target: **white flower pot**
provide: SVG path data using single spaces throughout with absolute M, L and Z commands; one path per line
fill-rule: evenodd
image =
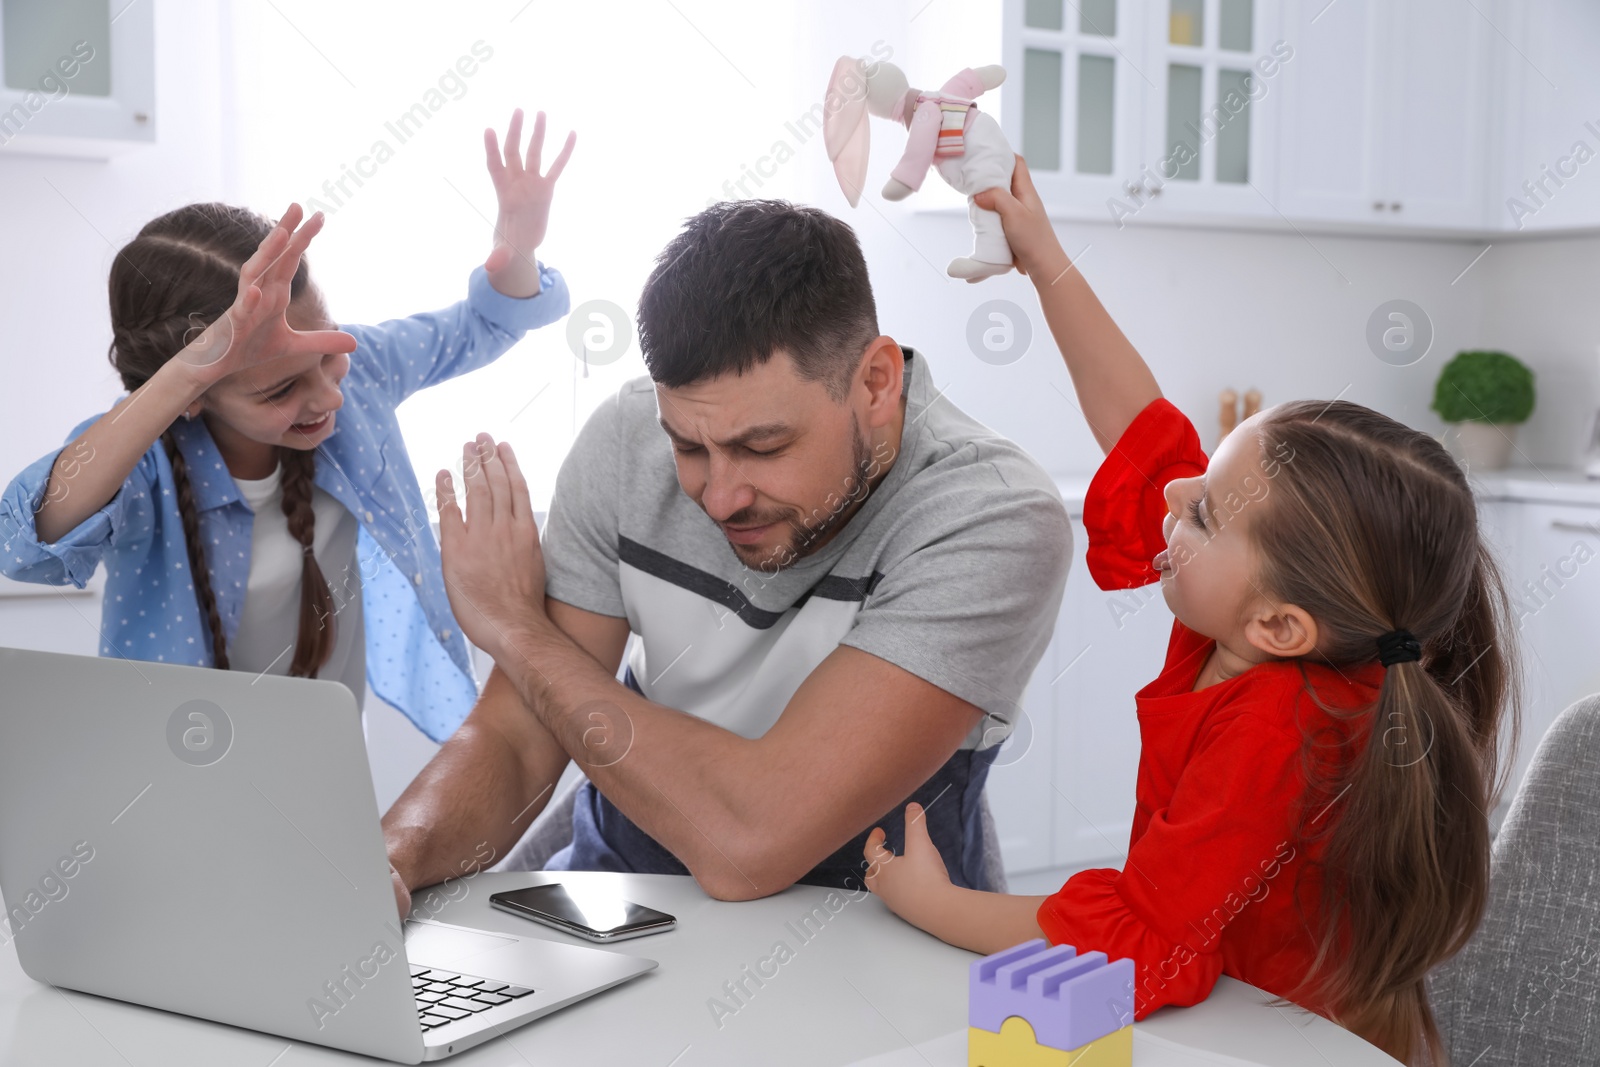
M 1462 422 L 1457 425 L 1457 437 L 1459 454 L 1469 468 L 1479 470 L 1501 470 L 1507 468 L 1512 452 L 1517 424 L 1492 424 L 1477 422 Z

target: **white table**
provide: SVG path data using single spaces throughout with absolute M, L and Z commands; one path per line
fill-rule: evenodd
M 564 872 L 482 874 L 431 915 L 439 921 L 587 945 L 489 906 L 490 893 L 542 882 L 592 880 L 679 918 L 677 930 L 617 944 L 610 949 L 659 960 L 659 969 L 449 1060 L 464 1067 L 525 1067 L 548 1064 L 666 1067 L 859 1064 L 874 1067 L 964 1067 L 968 964 L 975 958 L 901 922 L 876 897 L 836 895 L 829 913 L 826 889 L 798 886 L 763 900 L 733 903 L 711 900 L 687 877 Z M 0 949 L 0 1064 L 36 1067 L 172 1067 L 230 1065 L 284 1067 L 381 1062 L 235 1028 L 40 985 L 22 974 L 12 945 Z M 1192 1067 L 1232 1064 L 1394 1067 L 1394 1061 L 1335 1025 L 1298 1010 L 1265 1007 L 1266 993 L 1224 977 L 1210 999 L 1191 1009 L 1165 1009 L 1135 1027 L 1136 1067 Z M 781 940 L 793 953 L 760 987 L 748 977 Z M 744 979 L 749 993 L 739 1004 L 728 997 L 723 984 Z M 734 1011 L 714 1020 L 712 998 Z M 286 893 L 284 917 L 303 904 Z M 418 913 L 429 908 L 426 894 L 419 894 Z

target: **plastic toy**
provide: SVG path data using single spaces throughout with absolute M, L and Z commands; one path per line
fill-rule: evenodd
M 970 969 L 968 1067 L 1131 1067 L 1134 1000 L 1134 963 L 1129 958 L 1110 961 L 1102 951 L 1079 954 L 1071 945 L 1050 946 L 1043 939 L 1034 939 L 974 962 Z
M 911 88 L 905 74 L 892 63 L 844 57 L 836 61 L 825 99 L 824 142 L 849 205 L 857 207 L 866 175 L 870 137 L 868 115 L 903 123 L 908 131 L 907 147 L 881 194 L 894 202 L 919 189 L 930 163 L 950 186 L 967 197 L 974 241 L 972 254 L 951 260 L 946 273 L 973 282 L 1011 270 L 1014 261 L 997 213 L 978 207 L 973 195 L 997 186 L 1009 189 L 1015 165 L 1014 153 L 994 117 L 978 110 L 974 98 L 1004 82 L 1006 71 L 997 64 L 965 69 L 947 81 L 937 94 Z

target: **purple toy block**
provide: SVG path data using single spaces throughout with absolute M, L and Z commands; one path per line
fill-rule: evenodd
M 1062 1050 L 1074 1050 L 1130 1024 L 1133 1016 L 1134 963 L 1129 958 L 1109 962 L 1103 952 L 1089 952 L 1079 955 L 1072 945 L 1049 946 L 1043 939 L 1034 939 L 974 962 L 970 967 L 969 1026 L 998 1034 L 1006 1017 L 1019 1016 L 1030 1024 L 1039 1045 Z

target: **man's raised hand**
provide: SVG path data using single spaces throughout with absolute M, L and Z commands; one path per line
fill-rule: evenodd
M 498 661 L 513 655 L 517 635 L 544 619 L 545 570 L 527 484 L 509 444 L 496 444 L 487 433 L 463 446 L 465 510 L 459 504 L 450 472 L 442 470 L 435 477 L 445 584 L 453 612 L 467 637 Z

